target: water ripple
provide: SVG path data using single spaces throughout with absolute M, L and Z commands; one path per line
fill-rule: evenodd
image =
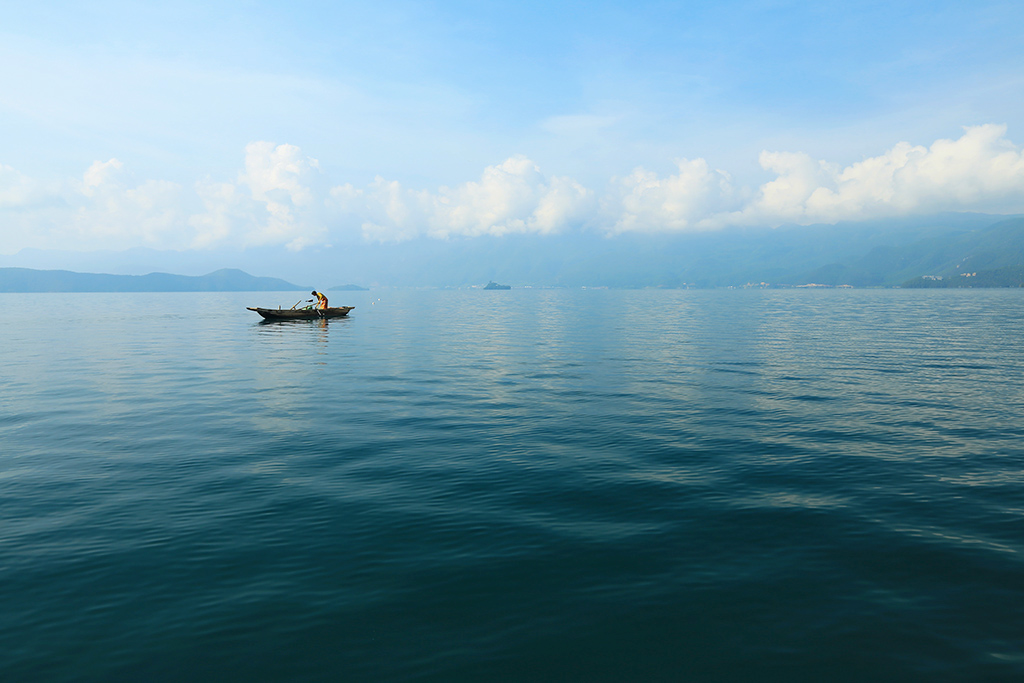
M 55 295 L 46 302 L 53 315 L 10 322 L 0 352 L 0 641 L 5 655 L 0 671 L 9 680 L 750 680 L 986 680 L 1024 677 L 1020 624 L 1024 482 L 1024 345 L 1019 291 L 640 291 L 375 292 L 350 294 L 355 310 L 347 320 L 262 325 L 244 309 L 277 294 Z M 26 296 L 0 295 L 10 310 L 29 305 Z

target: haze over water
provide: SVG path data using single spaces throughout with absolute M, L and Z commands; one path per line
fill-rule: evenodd
M 349 319 L 266 324 L 244 306 L 290 306 L 298 293 L 0 295 L 9 317 L 0 336 L 0 675 L 7 680 L 89 681 L 146 680 L 716 680 L 1019 680 L 1024 674 L 1024 421 L 1024 300 L 1019 290 L 475 291 L 330 292 L 332 305 L 356 305 Z

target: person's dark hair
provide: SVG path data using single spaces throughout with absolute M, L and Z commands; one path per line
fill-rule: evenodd
M 317 294 L 316 290 L 313 290 L 311 293 L 312 295 L 316 295 Z

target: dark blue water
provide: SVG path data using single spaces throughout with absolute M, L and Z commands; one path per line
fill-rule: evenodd
M 262 325 L 245 305 L 291 305 L 292 294 L 125 294 L 0 295 L 7 318 L 0 333 L 0 679 L 16 681 L 246 680 L 927 681 L 1022 680 L 1024 659 L 1024 293 L 1016 290 L 912 291 L 514 291 L 335 292 L 331 303 L 356 305 L 350 319 Z

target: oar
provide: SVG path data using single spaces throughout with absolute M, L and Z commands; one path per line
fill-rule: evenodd
M 304 301 L 300 299 L 299 301 L 294 304 L 293 305 L 291 308 L 293 311 L 298 304 L 298 303 L 302 303 Z

